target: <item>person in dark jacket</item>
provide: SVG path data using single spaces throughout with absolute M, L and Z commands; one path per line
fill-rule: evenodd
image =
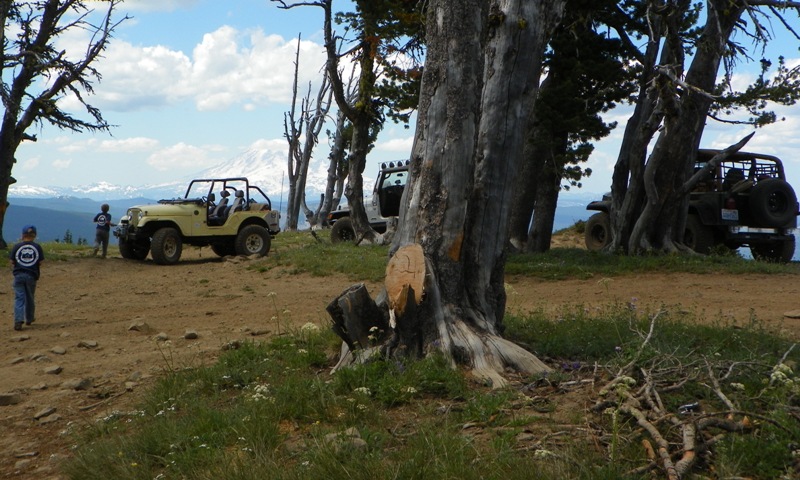
M 111 221 L 111 215 L 108 213 L 109 209 L 109 204 L 103 204 L 101 207 L 101 212 L 94 217 L 93 222 L 96 223 L 96 233 L 93 253 L 94 257 L 102 247 L 102 258 L 106 258 L 110 234 L 110 227 L 115 225 Z
M 37 230 L 34 225 L 27 225 L 23 228 L 21 241 L 13 246 L 9 253 L 13 274 L 13 288 L 15 296 L 14 303 L 14 330 L 22 330 L 22 324 L 31 325 L 35 319 L 35 302 L 34 298 L 36 286 L 40 275 L 40 265 L 44 258 L 42 247 L 36 242 Z

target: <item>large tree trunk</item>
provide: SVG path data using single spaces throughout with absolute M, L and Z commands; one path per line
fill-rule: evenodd
M 672 54 L 671 44 L 665 46 L 662 53 L 662 44 L 665 33 L 666 26 L 673 23 L 657 14 L 648 18 L 651 36 L 648 40 L 646 51 L 641 60 L 643 73 L 639 82 L 640 88 L 634 111 L 627 123 L 612 177 L 611 193 L 612 201 L 610 216 L 612 239 L 607 248 L 609 252 L 623 251 L 628 252 L 631 232 L 645 201 L 644 174 L 648 145 L 662 123 L 664 112 L 658 105 L 659 92 L 652 86 L 660 51 L 662 64 L 669 64 L 676 59 Z
M 2 141 L 0 141 L 0 249 L 7 249 L 9 245 L 4 238 L 3 233 L 3 229 L 6 212 L 9 205 L 8 198 L 9 187 L 14 181 L 11 175 L 12 167 L 14 162 L 13 151 L 12 149 L 2 147 Z
M 551 155 L 546 161 L 544 166 L 538 175 L 536 200 L 532 223 L 527 246 L 527 252 L 545 252 L 549 250 L 552 238 L 555 216 L 562 177 L 560 173 L 562 168 Z
M 422 293 L 408 285 L 397 293 L 397 282 L 389 281 L 395 290 L 388 292 L 388 304 L 398 332 L 414 332 L 396 335 L 396 350 L 413 354 L 439 350 L 456 362 L 470 366 L 475 376 L 496 386 L 505 384 L 502 374 L 507 366 L 532 375 L 550 370 L 531 353 L 501 338 L 505 310 L 504 267 L 512 188 L 520 165 L 524 134 L 537 87 L 531 79 L 536 78 L 547 39 L 563 8 L 563 1 L 508 0 L 496 3 L 488 12 L 486 3 L 479 0 L 434 0 L 428 5 L 427 36 L 428 51 L 422 86 L 415 143 L 412 152 L 410 181 L 401 211 L 400 226 L 393 242 L 393 263 L 408 264 L 409 252 L 418 248 L 424 259 L 417 274 L 424 274 Z
M 532 216 L 536 207 L 539 183 L 542 171 L 545 165 L 545 158 L 541 153 L 540 138 L 538 134 L 539 128 L 534 108 L 532 117 L 528 123 L 526 138 L 524 143 L 522 163 L 516 181 L 514 196 L 512 202 L 509 232 L 511 246 L 518 251 L 529 251 L 529 238 L 532 227 Z M 545 90 L 552 81 L 552 77 L 546 77 L 542 83 L 538 92 Z

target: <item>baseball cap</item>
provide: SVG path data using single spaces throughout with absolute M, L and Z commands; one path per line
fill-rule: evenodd
M 23 227 L 22 232 L 23 235 L 31 235 L 29 234 L 35 235 L 37 234 L 37 230 L 35 226 L 33 225 L 27 225 Z

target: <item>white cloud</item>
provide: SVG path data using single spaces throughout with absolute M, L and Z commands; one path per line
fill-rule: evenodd
M 51 163 L 52 167 L 58 170 L 62 170 L 66 169 L 71 165 L 72 161 L 67 159 L 59 159 L 55 160 Z
M 150 151 L 158 147 L 160 143 L 158 140 L 152 138 L 142 137 L 131 137 L 133 138 L 105 140 L 101 141 L 97 147 L 98 151 L 104 152 L 125 153 L 133 153 Z
M 286 104 L 291 100 L 297 40 L 287 40 L 277 35 L 266 35 L 258 29 L 243 33 L 229 26 L 224 26 L 204 35 L 190 55 L 161 45 L 144 47 L 113 39 L 104 57 L 97 64 L 103 80 L 95 88 L 94 102 L 104 111 L 132 111 L 163 108 L 191 99 L 199 111 L 219 111 L 235 107 L 251 111 L 269 104 Z M 315 95 L 325 60 L 325 53 L 321 45 L 305 40 L 300 43 L 299 94 L 304 96 L 310 84 Z M 63 46 L 68 51 L 84 51 L 87 37 L 74 35 Z M 65 109 L 74 110 L 81 108 L 77 99 L 64 99 L 62 105 Z
M 126 10 L 147 12 L 150 11 L 155 11 L 168 12 L 180 9 L 187 9 L 198 4 L 200 0 L 125 0 L 123 6 Z
M 288 150 L 288 144 L 286 139 L 280 138 L 274 139 L 258 139 L 247 147 L 248 150 L 254 150 L 259 151 L 263 150 L 282 154 L 286 154 Z
M 378 141 L 375 148 L 379 150 L 391 152 L 401 152 L 407 155 L 410 154 L 413 143 L 413 135 L 405 138 L 396 138 L 385 141 Z
M 195 171 L 199 169 L 213 165 L 218 162 L 218 158 L 211 157 L 211 153 L 215 151 L 222 150 L 222 147 L 216 146 L 209 146 L 199 147 L 183 143 L 179 143 L 158 151 L 150 155 L 146 160 L 147 164 L 159 171 Z
M 143 137 L 137 137 L 122 139 L 105 139 L 89 138 L 76 141 L 67 137 L 62 137 L 54 143 L 59 144 L 58 150 L 63 153 L 96 152 L 132 153 L 152 151 L 159 146 L 159 141 L 155 139 Z
M 32 170 L 39 166 L 41 160 L 40 157 L 30 157 L 21 162 L 20 168 L 23 170 Z

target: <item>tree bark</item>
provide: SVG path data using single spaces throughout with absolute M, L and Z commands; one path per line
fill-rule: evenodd
M 326 188 L 318 215 L 321 226 L 328 226 L 327 217 L 332 210 L 338 207 L 343 191 L 343 187 L 347 171 L 344 167 L 345 145 L 346 142 L 344 137 L 345 117 L 340 111 L 337 115 L 336 125 L 332 147 L 328 157 L 329 163 L 327 174 Z
M 556 160 L 552 157 L 546 159 L 545 164 L 538 175 L 536 200 L 532 223 L 527 248 L 527 252 L 547 252 L 550 248 L 555 216 L 562 178 L 560 174 L 561 166 L 556 164 Z
M 520 164 L 526 124 L 531 115 L 536 85 L 529 80 L 538 75 L 546 40 L 560 17 L 564 2 L 512 0 L 496 3 L 488 11 L 485 3 L 478 0 L 433 1 L 429 5 L 427 26 L 428 48 L 415 141 L 412 153 L 411 174 L 392 251 L 400 254 L 401 248 L 418 243 L 426 260 L 425 286 L 416 315 L 424 351 L 441 350 L 455 362 L 470 365 L 475 376 L 496 386 L 505 384 L 502 374 L 507 366 L 532 374 L 548 371 L 548 367 L 529 352 L 501 338 L 505 310 L 504 269 L 512 192 Z
M 658 79 L 660 98 L 665 107 L 664 127 L 655 145 L 644 172 L 644 187 L 646 194 L 646 202 L 631 232 L 629 251 L 646 251 L 655 250 L 669 252 L 685 249 L 682 245 L 688 198 L 677 194 L 690 175 L 712 100 L 708 93 L 713 91 L 721 60 L 726 50 L 728 39 L 746 7 L 745 2 L 730 2 L 726 0 L 708 1 L 707 20 L 693 59 L 686 75 L 685 82 L 691 88 L 684 88 L 680 97 L 675 99 L 676 85 L 672 82 L 675 76 L 680 77 L 680 72 L 670 76 L 667 67 L 662 67 Z

